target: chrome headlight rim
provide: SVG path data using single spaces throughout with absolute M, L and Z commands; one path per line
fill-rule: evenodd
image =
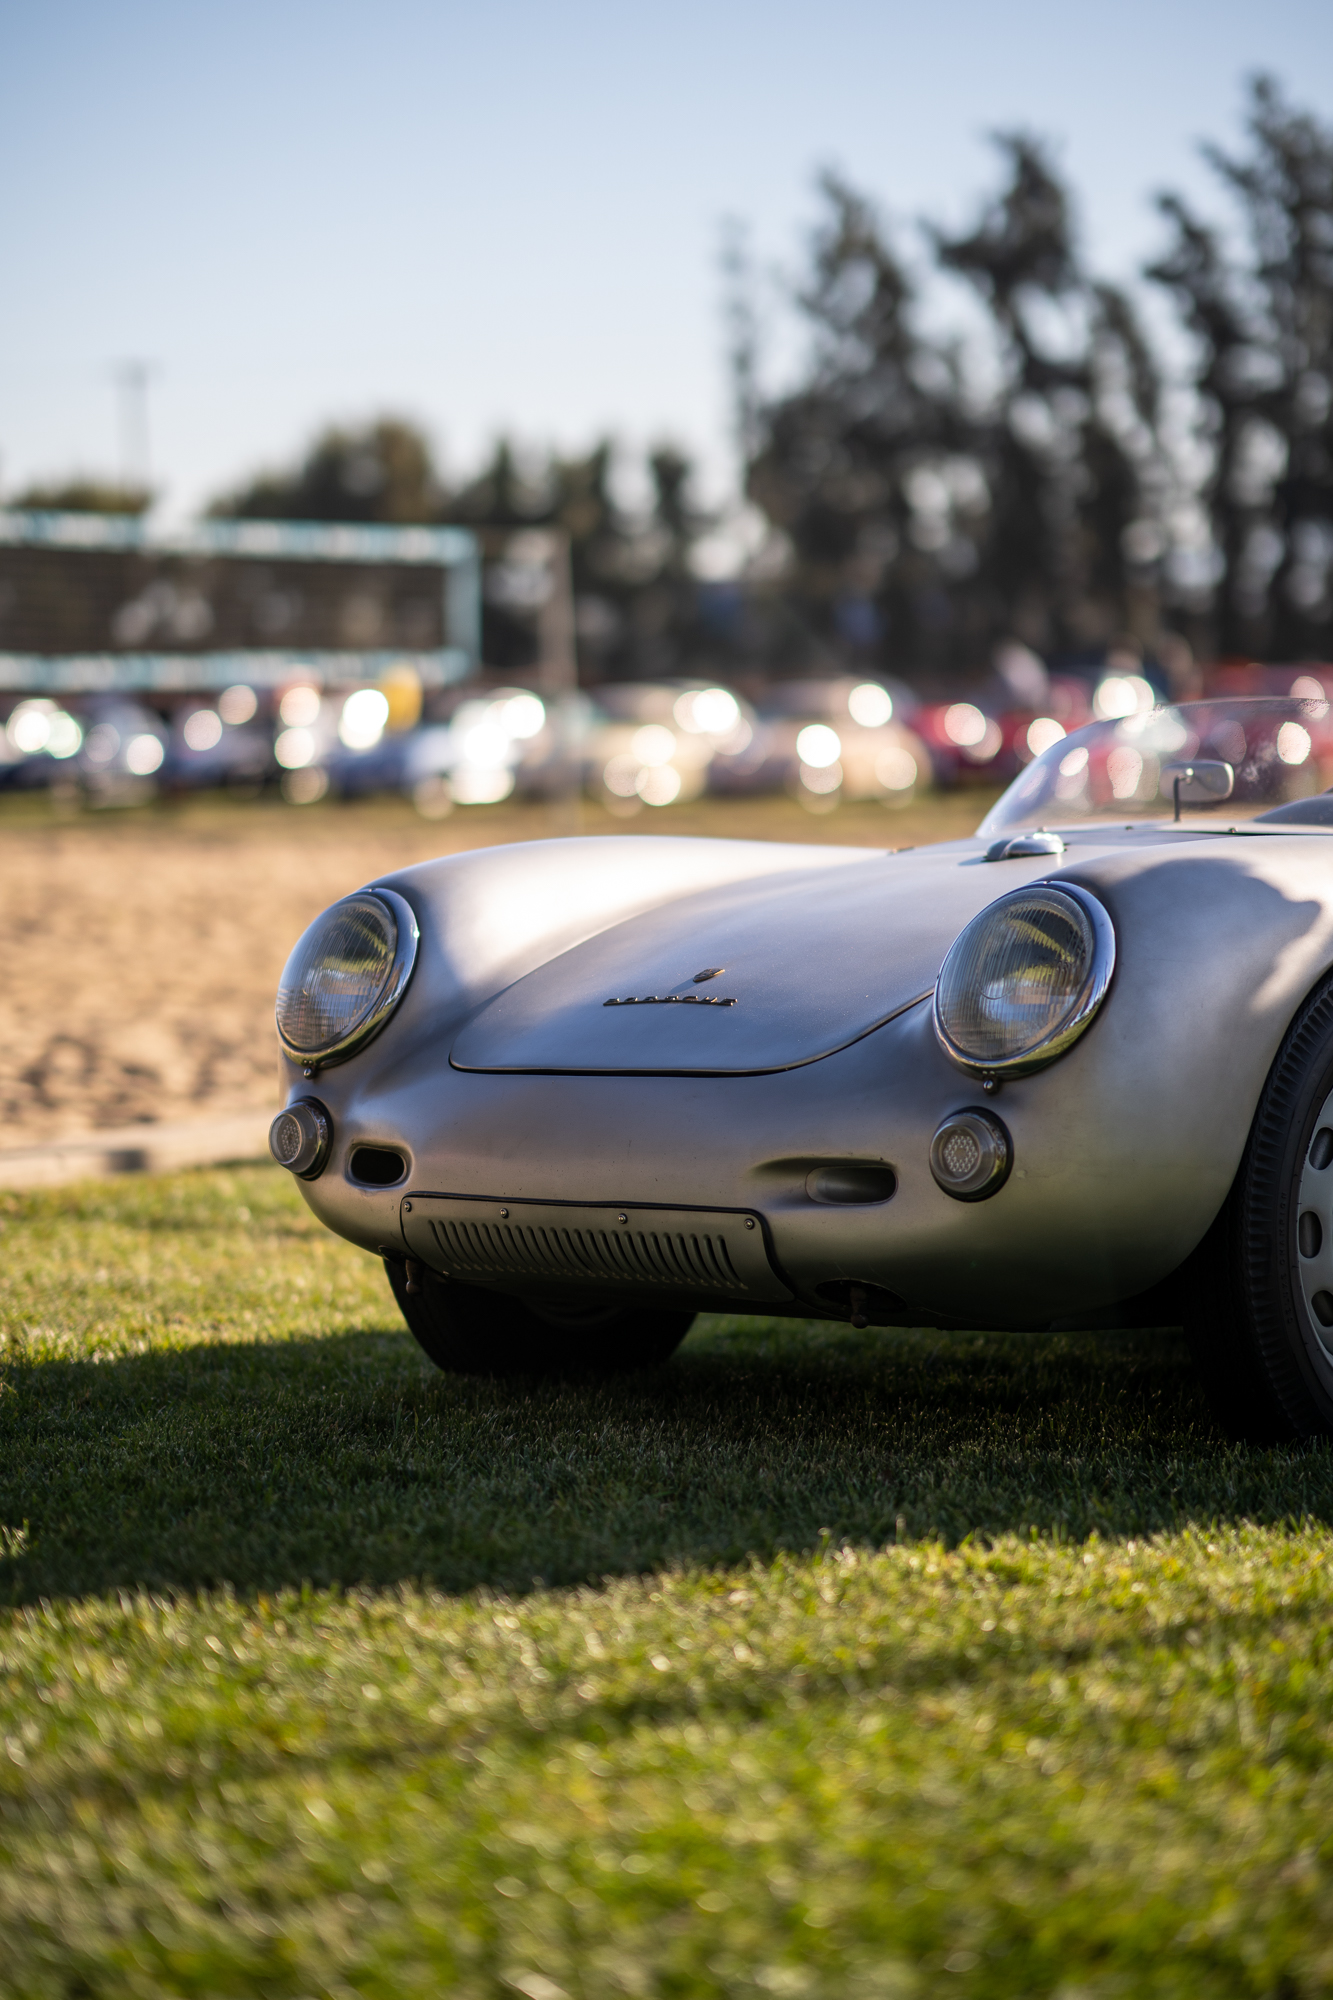
M 278 1035 L 284 1054 L 307 1075 L 315 1075 L 318 1070 L 344 1062 L 364 1048 L 386 1024 L 404 994 L 416 962 L 420 934 L 416 916 L 407 900 L 399 892 L 376 886 L 354 892 L 326 908 L 314 922 L 323 923 L 342 907 L 372 898 L 387 907 L 395 923 L 395 950 L 385 985 L 348 1030 L 337 1039 L 313 1051 L 298 1048 L 287 1037 L 278 1018 Z M 288 964 L 300 949 L 306 933 L 301 935 L 289 956 Z
M 1079 885 L 1065 880 L 1038 879 L 995 900 L 968 923 L 952 943 L 935 984 L 932 1015 L 936 1037 L 951 1062 L 966 1074 L 982 1080 L 1024 1076 L 1043 1069 L 1067 1052 L 1088 1028 L 1107 995 L 1116 963 L 1116 938 L 1110 915 L 1098 898 Z M 974 927 L 1012 904 L 1022 902 L 1038 891 L 1065 898 L 1079 909 L 1091 925 L 1092 945 L 1088 968 L 1074 1004 L 1057 1026 L 1028 1048 L 1006 1057 L 979 1058 L 955 1043 L 942 1018 L 940 994 L 950 963 Z

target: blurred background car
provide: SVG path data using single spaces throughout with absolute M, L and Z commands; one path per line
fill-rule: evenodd
M 176 791 L 222 788 L 250 797 L 277 773 L 271 719 L 262 712 L 259 695 L 247 684 L 238 682 L 213 699 L 188 700 L 178 705 L 172 718 L 161 775 L 164 789 Z
M 1025 648 L 1002 648 L 993 675 L 961 698 L 923 703 L 914 715 L 914 726 L 928 748 L 936 781 L 943 789 L 970 784 L 1008 785 L 1025 765 L 1067 734 L 1093 720 L 1113 719 L 1151 708 L 1158 695 L 1144 675 L 1125 667 L 1076 673 L 1049 673 L 1042 662 Z
M 617 815 L 633 814 L 643 806 L 660 807 L 697 798 L 709 787 L 711 771 L 717 758 L 744 753 L 755 737 L 755 711 L 729 688 L 698 681 L 676 680 L 657 683 L 613 683 L 591 690 L 592 713 L 586 720 L 581 752 L 586 791 Z
M 46 789 L 58 784 L 73 788 L 77 783 L 75 760 L 84 742 L 83 724 L 71 710 L 44 696 L 14 700 L 0 735 L 0 789 L 14 791 Z
M 160 714 L 145 704 L 120 695 L 92 696 L 64 705 L 48 697 L 26 697 L 13 704 L 0 737 L 0 790 L 54 790 L 95 804 L 138 803 L 156 791 L 166 755 L 168 729 Z
M 710 771 L 711 789 L 721 794 L 785 791 L 813 810 L 828 810 L 842 800 L 875 800 L 903 805 L 932 782 L 931 759 L 912 722 L 920 704 L 904 684 L 886 681 L 859 681 L 845 677 L 828 680 L 804 679 L 773 683 L 760 699 L 750 742 L 720 749 Z
M 90 697 L 82 707 L 84 738 L 74 762 L 78 780 L 90 804 L 108 805 L 136 803 L 156 793 L 162 781 L 169 739 L 168 726 L 159 713 L 147 704 L 122 695 Z
M 321 741 L 312 740 L 305 784 L 297 786 L 294 773 L 283 784 L 287 797 L 322 796 L 325 789 L 344 799 L 379 791 L 405 794 L 428 817 L 444 816 L 456 806 L 500 803 L 512 796 L 537 797 L 578 783 L 579 767 L 573 746 L 578 720 L 566 710 L 588 707 L 580 697 L 551 709 L 533 690 L 518 686 L 447 689 L 417 705 L 417 716 L 395 711 L 391 691 L 382 686 L 357 688 L 330 703 Z

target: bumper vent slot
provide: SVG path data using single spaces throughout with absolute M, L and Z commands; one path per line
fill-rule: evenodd
M 402 1154 L 392 1149 L 368 1146 L 360 1146 L 353 1151 L 349 1163 L 349 1171 L 352 1178 L 362 1185 L 381 1187 L 391 1186 L 406 1178 L 407 1162 Z
M 601 1283 L 641 1283 L 745 1291 L 722 1234 L 648 1232 L 627 1228 L 619 1232 L 533 1226 L 516 1223 L 465 1223 L 453 1221 L 431 1225 L 446 1270 L 459 1276 L 517 1276 Z
M 755 1218 L 733 1212 L 629 1209 L 520 1201 L 506 1204 L 483 1199 L 413 1194 L 402 1204 L 402 1228 L 413 1255 L 443 1275 L 504 1289 L 571 1288 L 581 1291 L 689 1294 L 775 1302 L 791 1297 L 769 1263 L 762 1229 Z

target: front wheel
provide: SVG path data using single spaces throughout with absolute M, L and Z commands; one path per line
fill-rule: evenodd
M 1221 1422 L 1238 1437 L 1261 1443 L 1333 1433 L 1333 979 L 1307 1001 L 1288 1032 L 1265 1085 L 1239 1172 L 1221 1213 L 1185 1270 L 1185 1329 Z
M 666 1362 L 683 1340 L 695 1318 L 693 1312 L 605 1306 L 582 1309 L 551 1303 L 528 1305 L 508 1295 L 441 1278 L 419 1265 L 413 1265 L 413 1290 L 409 1292 L 406 1264 L 385 1258 L 385 1268 L 396 1301 L 411 1332 L 432 1362 L 446 1372 L 497 1377 L 526 1374 L 555 1378 L 583 1375 L 613 1375 Z

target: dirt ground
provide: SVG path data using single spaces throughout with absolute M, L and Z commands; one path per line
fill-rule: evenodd
M 272 1005 L 282 966 L 301 929 L 329 902 L 383 871 L 446 852 L 560 833 L 702 834 L 899 847 L 970 833 L 990 799 L 971 792 L 892 811 L 854 805 L 815 817 L 788 800 L 703 802 L 613 821 L 600 807 L 504 806 L 458 810 L 446 821 L 427 822 L 398 800 L 308 807 L 211 801 L 61 817 L 43 799 L 3 801 L 0 831 L 0 1150 L 102 1128 L 223 1116 L 276 1102 L 277 1059 Z

